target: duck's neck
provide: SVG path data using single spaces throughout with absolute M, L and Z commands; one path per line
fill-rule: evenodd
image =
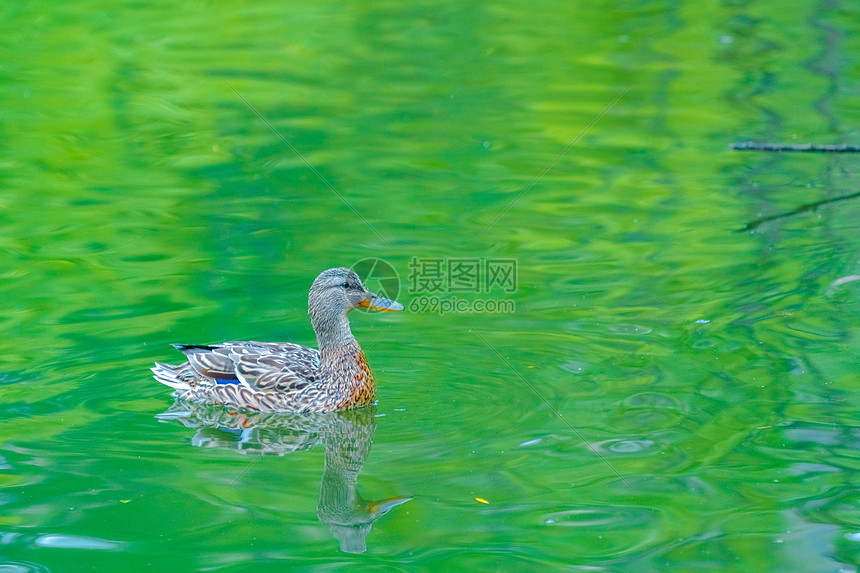
M 333 317 L 319 316 L 312 312 L 310 315 L 312 326 L 316 334 L 319 349 L 322 354 L 323 349 L 347 346 L 351 344 L 357 344 L 350 328 L 349 322 L 346 315 Z
M 374 400 L 375 392 L 375 382 L 365 356 L 350 330 L 348 321 L 344 315 L 339 321 L 322 325 L 314 324 L 320 352 L 320 365 L 316 380 L 326 387 L 326 392 L 334 400 L 333 409 L 340 410 L 366 405 Z

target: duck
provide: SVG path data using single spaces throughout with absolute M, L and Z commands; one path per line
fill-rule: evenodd
M 188 360 L 178 365 L 156 362 L 151 370 L 156 380 L 174 389 L 173 396 L 179 400 L 223 405 L 229 408 L 253 412 L 317 413 L 338 412 L 368 405 L 375 402 L 376 383 L 365 355 L 351 331 L 347 314 L 358 307 L 387 312 L 404 310 L 400 303 L 377 295 L 368 290 L 354 270 L 342 267 L 322 271 L 313 282 L 308 295 L 308 313 L 318 344 L 318 349 L 287 342 L 235 341 L 209 345 L 173 344 Z

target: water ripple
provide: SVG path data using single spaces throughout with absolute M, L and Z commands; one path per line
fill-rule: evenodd
M 0 573 L 48 573 L 49 569 L 37 564 L 24 562 L 12 562 L 0 563 Z
M 119 550 L 124 548 L 125 544 L 120 542 L 110 541 L 95 538 L 71 535 L 46 534 L 38 537 L 33 541 L 35 545 L 41 547 L 76 549 L 105 550 Z
M 595 527 L 616 529 L 633 527 L 645 524 L 652 520 L 652 512 L 643 508 L 627 507 L 598 507 L 567 510 L 552 513 L 547 515 L 543 521 L 547 525 L 562 527 Z

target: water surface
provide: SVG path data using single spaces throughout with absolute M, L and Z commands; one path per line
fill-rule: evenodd
M 735 152 L 727 146 L 736 141 L 857 145 L 858 8 L 849 2 L 595 3 L 285 3 L 193 4 L 83 1 L 49 7 L 23 1 L 0 8 L 0 195 L 3 325 L 0 557 L 3 572 L 331 570 L 353 566 L 382 570 L 855 571 L 860 557 L 858 382 L 860 272 L 858 200 L 838 201 L 790 214 L 799 207 L 856 193 L 860 183 L 856 156 Z M 374 413 L 313 422 L 161 415 L 175 406 L 167 390 L 148 377 L 150 362 L 178 359 L 167 343 L 252 339 L 315 343 L 306 315 L 306 290 L 319 271 L 369 258 L 386 260 L 400 277 L 399 300 L 412 311 L 390 315 L 352 314 L 352 325 L 377 374 L 379 402 Z M 515 286 L 450 280 L 449 266 L 516 261 Z M 439 289 L 423 282 L 434 261 L 442 266 Z M 467 306 L 442 313 L 456 298 Z

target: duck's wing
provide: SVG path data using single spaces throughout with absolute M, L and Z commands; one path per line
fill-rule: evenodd
M 314 382 L 320 359 L 318 350 L 291 343 L 265 343 L 252 341 L 244 342 L 230 342 L 214 345 L 174 345 L 186 355 L 193 370 L 203 376 L 221 383 L 236 383 L 257 391 L 293 392 L 301 390 Z
M 319 368 L 320 358 L 318 350 L 290 343 L 249 343 L 243 343 L 243 345 L 234 347 L 231 357 L 235 365 L 235 371 L 239 381 L 258 391 L 274 391 L 280 393 L 299 392 L 315 382 L 317 372 Z
M 236 343 L 227 343 L 214 345 L 192 345 L 176 344 L 172 345 L 186 356 L 189 364 L 195 373 L 202 377 L 226 383 L 239 381 L 235 369 L 235 364 L 231 358 L 228 345 Z

